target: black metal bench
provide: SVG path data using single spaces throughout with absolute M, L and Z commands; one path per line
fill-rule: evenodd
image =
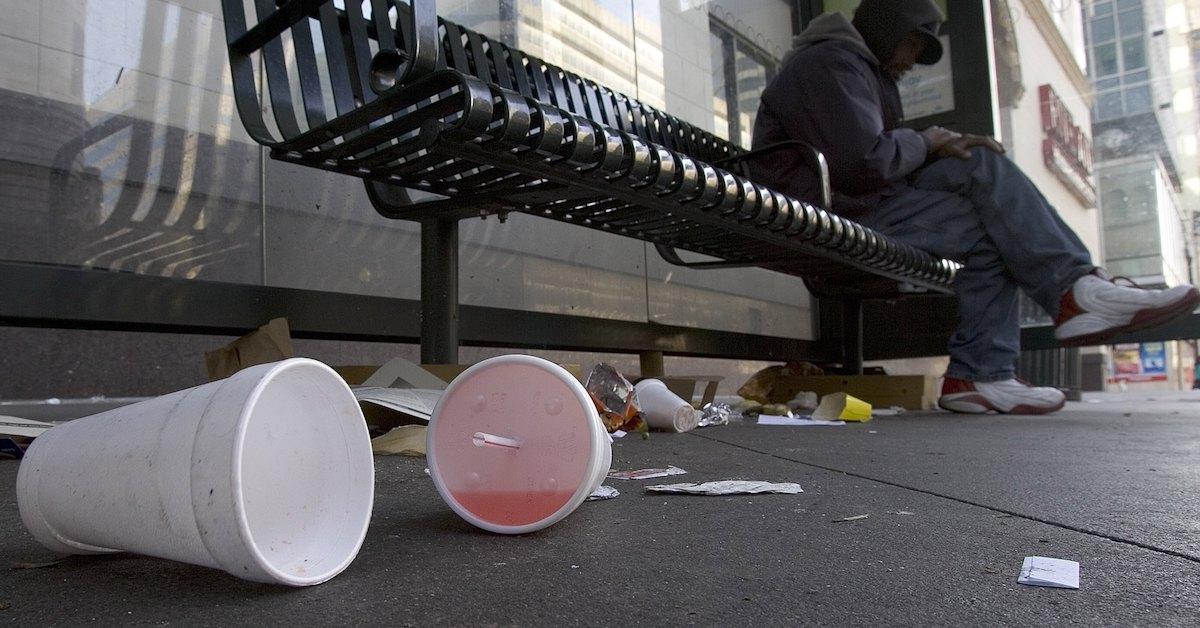
M 422 360 L 429 362 L 457 361 L 457 222 L 464 218 L 518 211 L 652 242 L 666 262 L 693 268 L 760 267 L 802 277 L 813 294 L 845 302 L 842 343 L 847 368 L 861 370 L 862 300 L 923 292 L 948 293 L 957 265 L 893 240 L 825 210 L 771 190 L 749 179 L 746 161 L 753 153 L 608 88 L 436 16 L 433 0 L 346 2 L 344 11 L 331 0 L 254 0 L 257 16 L 247 16 L 244 0 L 222 0 L 235 98 L 245 129 L 277 159 L 363 178 L 375 210 L 390 218 L 422 222 Z M 677 248 L 711 257 L 713 261 L 685 262 Z M 407 190 L 420 190 L 438 196 L 413 203 Z M 826 178 L 824 158 L 801 146 Z

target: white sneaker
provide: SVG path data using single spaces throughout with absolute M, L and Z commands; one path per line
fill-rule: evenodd
M 1034 415 L 1054 412 L 1062 408 L 1065 403 L 1065 394 L 1056 388 L 1044 387 L 1035 387 L 1015 378 L 996 382 L 974 382 L 967 380 L 945 377 L 938 404 L 941 408 L 952 412 L 977 414 L 992 411 L 1010 414 L 1023 414 Z
M 1062 298 L 1056 323 L 1055 336 L 1063 346 L 1101 345 L 1118 334 L 1157 326 L 1190 313 L 1200 304 L 1200 292 L 1189 284 L 1163 290 L 1153 290 L 1132 286 L 1117 285 L 1114 281 L 1095 274 L 1080 277 Z

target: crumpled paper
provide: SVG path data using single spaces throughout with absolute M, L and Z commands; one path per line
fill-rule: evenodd
M 736 413 L 729 404 L 713 402 L 705 405 L 701 411 L 701 415 L 696 427 L 701 427 L 727 425 Z
M 619 491 L 612 486 L 602 485 L 595 490 L 585 501 L 596 501 L 613 499 L 620 495 Z
M 776 483 L 761 481 L 726 480 L 700 483 L 686 483 L 649 486 L 645 489 L 649 492 L 677 494 L 716 495 L 756 494 L 770 493 L 795 494 L 803 492 L 801 485 L 794 483 Z
M 784 365 L 777 365 L 765 368 L 754 374 L 738 391 L 738 396 L 765 404 L 786 404 L 802 391 L 801 384 L 797 383 L 796 377 L 823 375 L 823 370 L 809 362 L 791 362 Z
M 623 431 L 648 433 L 648 426 L 642 419 L 634 385 L 609 364 L 601 363 L 596 365 L 589 375 L 585 387 L 592 399 L 608 432 Z
M 405 425 L 393 429 L 382 435 L 371 439 L 372 453 L 379 455 L 393 454 L 418 457 L 426 456 L 427 427 L 422 425 Z

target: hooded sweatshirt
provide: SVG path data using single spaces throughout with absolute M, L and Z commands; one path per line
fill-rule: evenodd
M 834 196 L 834 210 L 843 215 L 856 216 L 870 209 L 882 199 L 908 187 L 907 178 L 925 163 L 929 145 L 914 129 L 898 128 L 903 116 L 898 87 L 852 24 L 843 14 L 834 12 L 818 16 L 794 41 L 794 48 L 785 58 L 779 72 L 763 91 L 753 133 L 754 149 L 787 140 L 801 140 L 819 149 L 828 160 Z M 763 155 L 750 163 L 755 179 L 793 197 L 812 202 L 819 201 L 819 178 L 806 164 L 799 149 L 786 149 Z

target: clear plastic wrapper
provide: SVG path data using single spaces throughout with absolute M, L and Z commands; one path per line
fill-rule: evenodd
M 634 385 L 609 364 L 601 363 L 595 366 L 589 375 L 585 387 L 594 402 L 603 422 L 610 433 L 620 430 L 646 432 L 648 428 L 640 415 L 640 407 Z

